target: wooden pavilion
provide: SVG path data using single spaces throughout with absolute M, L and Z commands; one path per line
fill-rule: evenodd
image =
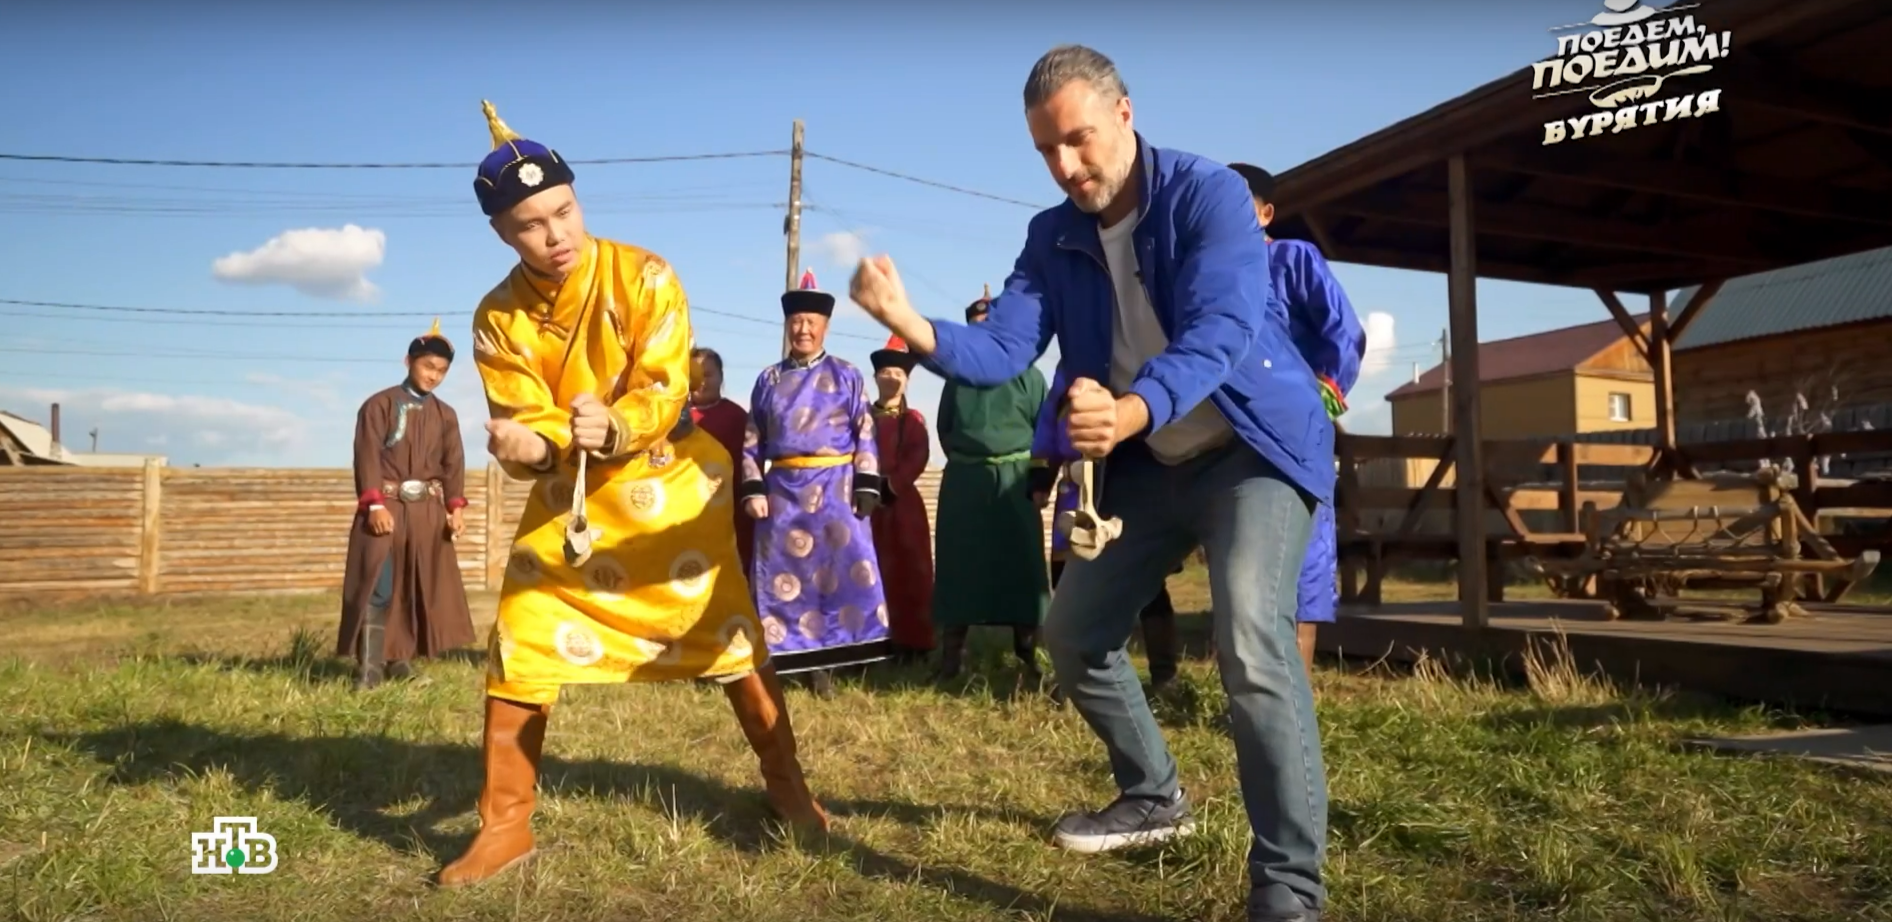
M 1599 112 L 1584 92 L 1535 99 L 1529 66 L 1279 175 L 1274 235 L 1315 241 L 1332 261 L 1445 273 L 1448 279 L 1452 369 L 1452 405 L 1457 514 L 1463 522 L 1484 521 L 1486 485 L 1481 434 L 1475 279 L 1488 278 L 1590 288 L 1643 351 L 1654 371 L 1658 451 L 1676 448 L 1669 348 L 1731 277 L 1892 245 L 1892 58 L 1880 50 L 1892 37 L 1892 5 L 1874 0 L 1701 0 L 1686 12 L 1711 31 L 1733 36 L 1728 56 L 1711 60 L 1712 72 L 1675 81 L 1660 97 L 1719 88 L 1718 112 L 1545 144 L 1545 124 Z M 1461 528 L 1457 534 L 1459 596 L 1464 627 L 1483 628 L 1489 618 L 1485 537 L 1480 528 Z M 1619 292 L 1648 298 L 1649 333 L 1639 330 Z M 1668 292 L 1699 285 L 1689 304 L 1670 306 Z

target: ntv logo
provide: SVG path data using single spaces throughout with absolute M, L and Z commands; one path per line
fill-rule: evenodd
M 1714 61 L 1727 57 L 1732 43 L 1731 32 L 1710 33 L 1707 27 L 1696 23 L 1693 15 L 1677 15 L 1700 4 L 1677 4 L 1658 10 L 1635 0 L 1603 0 L 1604 10 L 1588 22 L 1556 27 L 1551 32 L 1587 27 L 1590 31 L 1558 37 L 1556 57 L 1533 64 L 1533 98 L 1541 99 L 1583 92 L 1600 111 L 1544 124 L 1544 145 L 1623 131 L 1682 118 L 1699 118 L 1719 111 L 1720 88 L 1647 101 L 1661 92 L 1668 80 L 1711 72 Z
M 273 835 L 261 832 L 255 817 L 215 817 L 212 832 L 191 832 L 192 874 L 268 874 L 275 870 L 278 862 L 277 842 Z

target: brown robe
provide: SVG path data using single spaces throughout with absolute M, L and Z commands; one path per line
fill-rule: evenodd
M 402 416 L 401 406 L 417 402 L 402 384 L 368 397 L 358 413 L 353 465 L 358 506 L 349 538 L 337 656 L 356 656 L 358 635 L 384 562 L 393 554 L 393 591 L 385 632 L 385 658 L 388 663 L 433 655 L 472 643 L 475 637 L 455 546 L 450 539 L 449 510 L 464 507 L 465 458 L 456 411 L 434 395 L 421 400 Z M 394 529 L 386 536 L 375 536 L 369 528 L 369 505 L 379 503 L 393 515 Z M 415 502 L 403 502 L 398 495 L 399 483 L 409 480 L 437 482 L 440 487 Z

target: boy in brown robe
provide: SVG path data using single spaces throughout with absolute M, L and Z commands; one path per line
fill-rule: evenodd
M 454 541 L 464 531 L 464 452 L 457 413 L 433 392 L 447 374 L 455 353 L 436 322 L 431 331 L 408 345 L 406 381 L 370 396 L 358 411 L 353 463 L 358 507 L 349 539 L 337 655 L 354 657 L 358 664 L 356 688 L 370 689 L 389 679 L 413 678 L 411 660 L 472 643 L 474 634 Z

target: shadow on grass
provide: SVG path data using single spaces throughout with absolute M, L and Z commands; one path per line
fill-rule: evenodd
M 315 649 L 300 633 L 292 642 L 289 652 L 273 656 L 253 656 L 192 652 L 161 655 L 161 659 L 196 666 L 251 673 L 256 675 L 295 677 L 314 685 L 352 683 L 356 668 L 354 660 L 334 657 L 328 648 Z M 416 670 L 424 673 L 429 664 L 467 664 L 482 672 L 486 669 L 487 651 L 484 646 L 470 646 L 444 651 L 434 656 L 413 660 Z
M 281 734 L 233 734 L 172 719 L 76 736 L 48 736 L 49 740 L 71 744 L 112 769 L 108 781 L 121 785 L 167 784 L 219 770 L 229 773 L 243 788 L 301 802 L 326 814 L 349 833 L 409 852 L 419 846 L 443 864 L 464 850 L 472 836 L 439 832 L 438 824 L 473 810 L 478 796 L 480 753 L 467 745 L 413 743 L 385 736 L 293 737 Z M 718 839 L 743 852 L 756 853 L 770 847 L 770 815 L 759 789 L 740 790 L 671 766 L 599 760 L 571 761 L 548 754 L 541 763 L 541 790 L 570 795 L 628 799 L 658 811 L 694 819 Z M 914 881 L 1006 911 L 1040 916 L 1094 922 L 1154 922 L 1158 917 L 1076 907 L 963 871 L 915 864 L 854 842 L 837 831 L 822 841 L 807 841 L 801 847 L 825 857 L 842 857 L 866 877 L 903 885 Z M 908 825 L 924 825 L 956 812 L 1046 829 L 1049 820 L 1016 810 L 975 806 L 927 806 L 901 801 L 839 800 L 823 802 L 835 817 L 887 817 Z M 423 800 L 421 809 L 407 816 L 388 815 L 392 806 Z

